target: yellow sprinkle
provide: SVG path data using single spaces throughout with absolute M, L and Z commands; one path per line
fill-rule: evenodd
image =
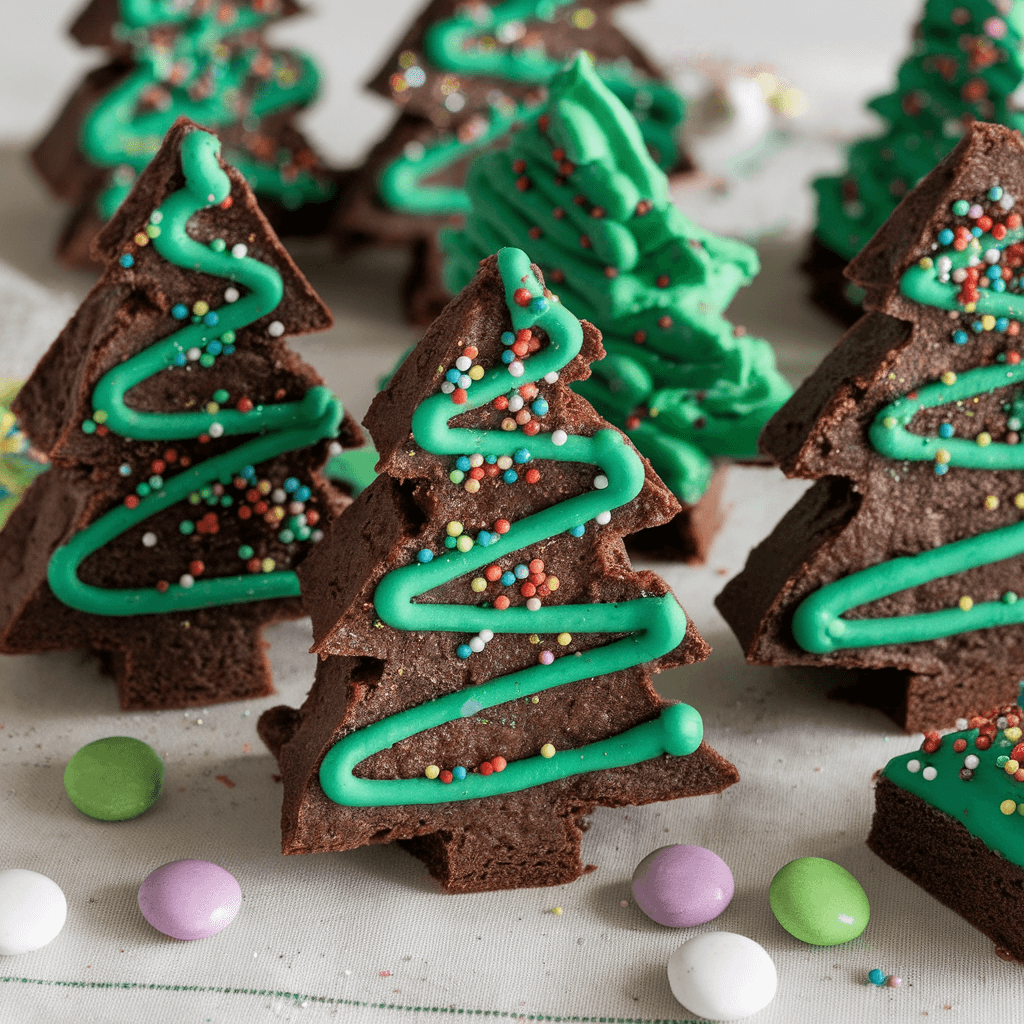
M 558 577 L 550 576 L 546 581 L 547 585 L 551 591 L 557 590 L 560 584 Z
M 933 260 L 928 256 L 920 258 L 919 265 L 921 269 L 931 269 L 933 265 Z
M 974 602 L 972 598 L 968 596 L 963 596 L 959 599 L 958 604 L 960 609 L 965 612 L 970 611 L 973 607 Z
M 477 493 L 480 489 L 480 481 L 469 477 L 464 484 L 464 490 L 468 493 Z
M 262 571 L 265 573 L 269 573 L 274 571 L 276 567 L 276 564 L 273 558 L 267 557 L 262 560 L 261 565 Z
M 975 312 L 976 308 L 976 302 L 969 302 L 964 305 L 964 311 L 967 313 L 971 313 Z
M 456 542 L 456 548 L 462 552 L 467 552 L 472 548 L 474 543 L 471 537 L 467 535 L 461 535 Z
M 468 375 L 472 380 L 477 381 L 481 379 L 484 375 L 484 368 L 479 365 L 473 365 L 468 372 Z
M 566 632 L 562 632 L 557 637 L 557 641 L 559 645 L 566 646 L 571 642 L 572 638 L 570 634 Z
M 487 582 L 483 577 L 476 577 L 471 582 L 471 588 L 475 593 L 480 593 L 486 590 Z
M 269 480 L 262 480 L 257 484 L 257 489 L 261 495 L 268 495 L 272 489 L 272 486 Z
M 215 414 L 220 411 L 220 406 L 218 403 L 210 401 L 206 406 L 206 411 L 211 414 Z
M 898 421 L 893 417 L 885 417 L 882 422 L 883 422 L 883 426 L 887 429 L 892 429 L 896 427 Z
M 156 225 L 150 223 L 145 230 L 148 237 L 153 238 L 158 237 L 161 233 L 161 229 Z
M 950 451 L 941 448 L 936 450 L 935 455 L 935 461 L 940 464 L 946 464 L 950 462 L 951 458 Z
M 540 641 L 539 635 L 535 634 L 531 634 L 529 637 L 529 642 L 532 644 L 538 644 Z
M 985 331 L 990 331 L 994 329 L 996 320 L 994 316 L 990 314 L 982 316 L 981 320 L 982 326 Z
M 108 417 L 107 411 L 101 410 L 95 410 L 93 416 L 94 422 L 101 424 L 105 422 Z
M 398 62 L 400 67 L 406 69 L 416 63 L 416 56 L 414 52 L 409 50 L 405 50 L 399 55 Z
M 1013 775 L 1020 768 L 1019 762 L 1011 758 L 1011 759 L 1005 762 L 1003 766 L 1005 772 L 1009 775 Z
M 507 417 L 502 420 L 500 425 L 502 430 L 508 431 L 512 431 L 516 430 L 517 426 L 515 419 L 511 417 Z
M 1004 815 L 1009 815 L 1015 813 L 1017 810 L 1017 805 L 1015 801 L 1008 799 L 1001 801 L 999 808 Z
M 555 915 L 560 917 L 563 913 L 563 908 L 560 906 L 555 906 L 551 912 Z
M 438 766 L 431 764 L 424 769 L 424 775 L 429 779 L 436 779 L 441 771 Z
M 539 703 L 539 697 L 537 696 L 533 696 L 529 699 L 532 704 L 536 704 Z
M 989 510 L 994 510 L 998 508 L 1000 503 L 998 497 L 994 495 L 987 495 L 984 501 L 985 508 Z
M 133 241 L 140 246 L 146 246 L 149 242 L 149 236 L 143 232 L 139 232 L 134 237 Z
M 976 436 L 975 440 L 979 447 L 986 447 L 991 444 L 992 440 L 991 434 L 985 431 L 983 431 Z
M 542 757 L 550 759 L 556 754 L 556 750 L 552 743 L 546 743 L 541 747 L 540 752 Z
M 940 377 L 940 381 L 947 386 L 954 384 L 957 379 L 957 375 L 952 371 L 944 371 Z
M 1015 726 L 1016 727 L 1009 727 L 1003 731 L 1004 737 L 1012 742 L 1017 742 L 1021 737 L 1024 734 L 1020 728 Z
M 572 23 L 575 28 L 585 30 L 591 28 L 596 22 L 596 16 L 593 10 L 587 7 L 580 7 L 573 12 L 572 16 Z M 557 911 L 560 913 L 560 907 Z
M 497 459 L 496 464 L 499 469 L 504 471 L 512 467 L 513 463 L 513 459 L 509 456 L 502 456 Z
M 1018 509 L 1024 509 L 1024 493 L 1019 493 L 1015 495 L 1013 500 L 1015 505 Z
M 464 527 L 462 523 L 458 521 L 452 521 L 447 524 L 446 531 L 448 536 L 457 537 L 463 533 Z
M 194 315 L 203 316 L 209 311 L 209 304 L 203 300 L 198 300 L 193 306 L 192 311 Z

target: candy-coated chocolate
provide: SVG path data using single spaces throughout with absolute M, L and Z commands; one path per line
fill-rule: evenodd
M 241 890 L 235 878 L 223 868 L 209 861 L 189 859 L 169 863 L 151 872 L 141 886 L 138 899 L 140 909 L 146 919 L 154 928 L 174 938 L 192 940 L 212 936 L 228 926 L 235 919 L 241 904 Z
M 763 947 L 745 936 L 726 932 L 712 932 L 695 936 L 677 948 L 668 961 L 668 978 L 673 995 L 691 1013 L 718 1021 L 731 1021 L 747 1017 L 763 1009 L 774 998 L 777 987 L 777 975 L 773 961 Z
M 838 945 L 857 937 L 864 931 L 869 919 L 869 902 L 861 885 L 851 873 L 841 866 L 824 858 L 804 857 L 792 861 L 779 870 L 771 882 L 769 895 L 772 911 L 783 928 L 795 937 L 807 943 L 822 946 Z
M 734 879 L 728 865 L 715 853 L 699 846 L 678 844 L 659 848 L 643 859 L 634 871 L 632 882 L 633 893 L 641 910 L 657 923 L 671 927 L 690 927 L 710 921 L 722 913 L 734 894 Z
M 88 816 L 105 821 L 118 821 L 137 817 L 153 806 L 161 794 L 164 776 L 164 766 L 159 756 L 148 744 L 132 737 L 116 736 L 98 740 L 84 746 L 71 757 L 64 774 L 64 785 L 70 799 L 78 809 Z
M 66 920 L 67 904 L 63 891 L 53 880 L 32 870 L 16 868 L 0 871 L 0 955 L 13 955 L 38 949 L 48 944 L 59 934 Z

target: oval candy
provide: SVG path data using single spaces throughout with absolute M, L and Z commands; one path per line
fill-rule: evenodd
M 73 804 L 86 815 L 99 820 L 118 821 L 137 817 L 153 806 L 161 794 L 164 777 L 164 766 L 159 756 L 147 743 L 131 737 L 115 736 L 94 741 L 79 749 L 69 761 L 64 774 L 64 786 Z
M 235 878 L 219 865 L 203 860 L 189 859 L 168 863 L 150 873 L 139 890 L 138 901 L 141 912 L 148 922 L 160 932 L 177 939 L 192 940 L 212 936 L 227 927 L 235 919 L 241 904 L 241 890 Z
M 0 955 L 14 955 L 39 949 L 53 940 L 63 928 L 67 913 L 67 901 L 59 885 L 48 877 L 32 870 L 15 868 L 0 871 Z
M 778 871 L 771 882 L 769 894 L 771 908 L 780 925 L 796 938 L 809 944 L 824 946 L 838 945 L 857 937 L 864 931 L 869 919 L 869 902 L 863 888 L 854 876 L 842 866 L 824 858 L 804 857 L 790 862 Z
M 699 846 L 679 844 L 659 848 L 643 859 L 634 871 L 632 882 L 634 896 L 642 911 L 655 922 L 670 927 L 690 927 L 710 921 L 721 914 L 729 904 L 734 892 L 734 879 L 728 865 L 715 853 Z

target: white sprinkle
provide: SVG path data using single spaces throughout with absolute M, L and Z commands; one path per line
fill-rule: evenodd
M 443 381 L 440 387 L 442 393 L 446 394 L 450 394 L 454 392 L 455 388 L 454 383 L 447 381 Z
M 963 731 L 967 730 L 968 726 L 968 720 L 965 718 L 958 718 L 955 723 L 955 727 L 957 731 Z
M 999 201 L 999 206 L 1004 210 L 1009 211 L 1015 204 L 1015 198 L 1005 194 Z
M 985 251 L 983 257 L 985 261 L 990 264 L 995 264 L 999 262 L 1001 253 L 999 249 L 993 248 Z
M 559 380 L 559 375 L 555 370 L 544 375 L 544 379 L 546 383 L 553 384 Z
M 224 298 L 227 303 L 233 303 L 239 299 L 240 295 L 238 289 L 232 286 L 225 289 Z
M 966 280 L 967 276 L 966 268 L 957 268 L 951 272 L 951 278 L 954 283 L 961 283 Z
M 210 204 L 216 201 L 215 196 L 216 195 L 212 193 L 208 193 L 207 200 Z
M 236 258 L 240 259 L 245 257 L 248 253 L 248 249 L 246 245 L 242 243 L 238 243 L 233 246 L 231 250 L 231 255 Z
M 282 488 L 274 488 L 271 493 L 271 499 L 276 504 L 283 504 L 287 499 L 287 492 Z
M 290 515 L 298 515 L 304 512 L 305 505 L 303 502 L 293 501 L 287 505 L 287 510 Z
M 978 756 L 974 754 L 968 754 L 964 760 L 964 767 L 973 770 L 979 766 L 980 760 Z
M 322 530 L 316 529 L 311 535 L 311 540 L 318 543 L 323 539 L 324 535 Z
M 447 110 L 453 113 L 458 113 L 464 108 L 466 100 L 464 96 L 460 93 L 453 93 L 446 97 L 444 104 Z
M 493 639 L 494 633 L 489 629 L 484 629 L 479 632 L 479 636 L 481 640 L 485 643 L 489 642 Z
M 606 525 L 610 522 L 611 514 L 609 511 L 604 511 L 595 516 L 595 521 L 600 525 Z
M 158 208 L 151 213 L 150 218 L 150 223 L 155 225 L 161 223 L 163 219 L 163 213 Z
M 472 637 L 469 642 L 468 645 L 473 653 L 479 653 L 483 651 L 485 644 L 479 637 Z
M 460 356 L 455 363 L 455 368 L 464 373 L 471 368 L 472 362 L 467 356 Z
M 534 597 L 527 600 L 526 605 L 527 609 L 531 611 L 538 611 L 541 607 L 541 603 L 540 599 Z
M 928 766 L 923 769 L 922 776 L 925 780 L 930 781 L 934 780 L 937 775 L 937 770 L 932 766 Z
M 186 358 L 192 361 L 197 361 L 202 354 L 202 350 L 198 347 L 191 347 L 186 352 Z
M 142 538 L 142 544 L 146 547 L 154 547 L 158 541 L 157 535 L 155 533 L 150 531 L 145 533 Z
M 524 398 L 520 395 L 516 394 L 508 400 L 508 410 L 514 413 L 520 411 L 524 405 Z
M 182 588 L 187 589 L 191 588 L 194 585 L 195 581 L 193 576 L 186 573 L 179 578 L 179 584 Z
M 523 363 L 518 360 L 513 360 L 508 366 L 508 372 L 514 377 L 519 377 L 524 374 L 525 370 Z
M 952 269 L 952 261 L 950 257 L 946 256 L 941 256 L 936 261 L 936 267 L 939 273 L 949 273 Z
M 914 773 L 918 772 L 921 767 L 920 761 L 913 759 L 908 761 L 906 767 L 909 772 Z
M 403 152 L 406 159 L 415 162 L 422 160 L 425 154 L 426 150 L 425 146 L 421 143 L 416 141 L 409 141 L 403 148 Z
M 329 444 L 327 450 L 328 455 L 332 457 L 341 454 L 342 450 L 343 450 L 341 444 L 336 440 L 332 440 Z
M 207 432 L 211 438 L 216 438 L 222 436 L 224 432 L 224 428 L 222 424 L 215 422 L 210 424 Z
M 596 476 L 593 482 L 593 486 L 597 489 L 604 489 L 608 487 L 609 483 L 607 476 L 602 474 L 597 476 Z
M 268 334 L 272 337 L 279 337 L 283 335 L 285 329 L 283 323 L 278 320 L 274 320 L 268 325 L 267 330 Z
M 565 444 L 568 438 L 567 432 L 561 429 L 553 430 L 551 437 L 552 443 L 557 446 L 560 446 Z

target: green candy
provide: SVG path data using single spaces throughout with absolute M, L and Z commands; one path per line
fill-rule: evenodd
M 782 927 L 796 938 L 813 945 L 830 946 L 844 943 L 859 936 L 869 921 L 869 902 L 862 886 L 845 868 L 829 860 L 816 857 L 804 857 L 791 861 L 778 871 L 771 882 L 769 894 L 771 909 Z
M 70 799 L 78 809 L 88 816 L 105 821 L 119 821 L 137 817 L 150 808 L 160 796 L 164 777 L 164 765 L 157 753 L 146 743 L 130 737 L 119 736 L 97 740 L 83 747 L 73 755 L 65 770 L 64 785 Z

